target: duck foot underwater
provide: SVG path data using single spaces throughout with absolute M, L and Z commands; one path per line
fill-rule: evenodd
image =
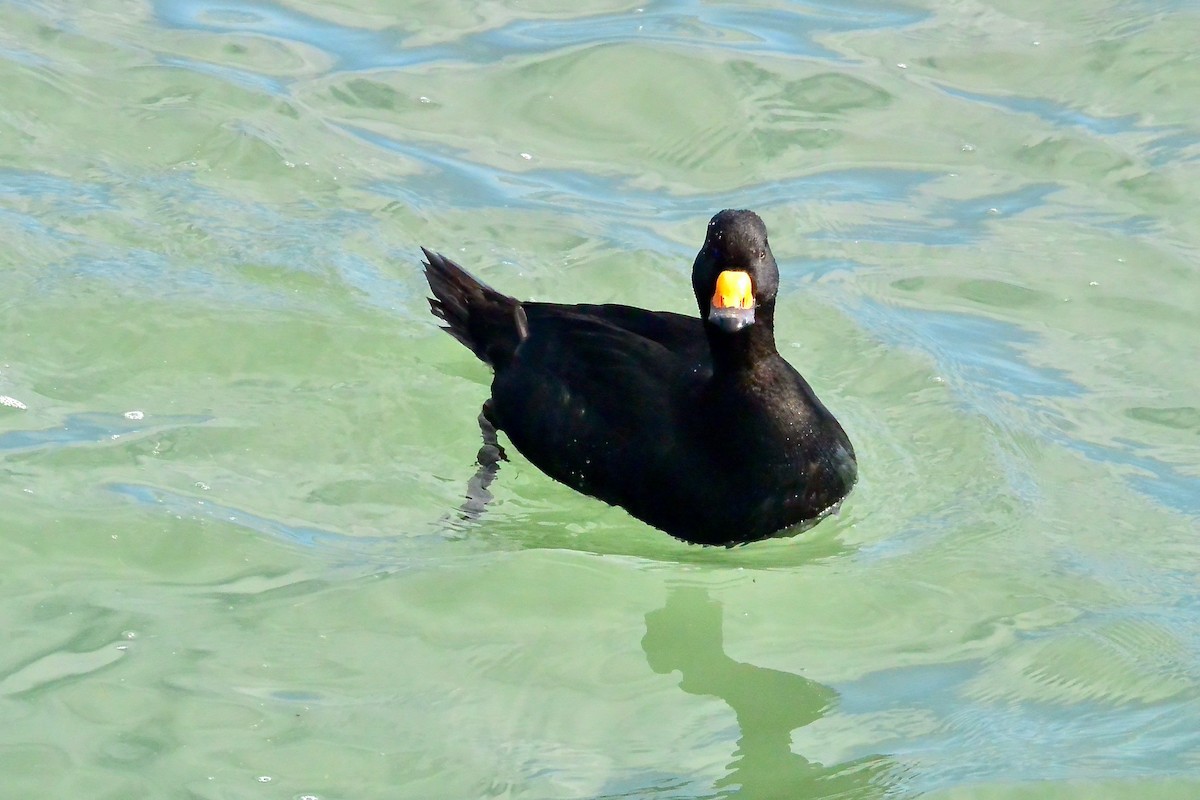
M 491 400 L 484 403 L 478 418 L 483 443 L 478 453 L 476 461 L 478 468 L 476 473 L 468 482 L 465 502 L 459 507 L 461 518 L 474 521 L 480 518 L 493 497 L 488 488 L 494 480 L 499 470 L 499 462 L 508 460 L 507 455 L 498 440 L 497 429 L 489 415 Z

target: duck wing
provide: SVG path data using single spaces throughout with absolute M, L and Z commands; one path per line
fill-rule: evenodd
M 680 503 L 681 499 L 665 497 L 681 465 L 696 461 L 692 398 L 711 374 L 701 322 L 696 318 L 623 306 L 565 306 L 525 303 L 530 331 L 508 364 L 497 372 L 491 389 L 496 422 L 522 454 L 550 476 L 582 492 L 622 507 L 646 521 L 655 506 Z

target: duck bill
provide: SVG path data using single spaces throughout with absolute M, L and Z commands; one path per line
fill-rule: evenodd
M 720 273 L 717 279 L 714 293 L 710 301 L 709 322 L 724 331 L 733 333 L 753 324 L 755 320 L 755 304 L 752 281 L 748 273 L 738 270 L 727 270 Z

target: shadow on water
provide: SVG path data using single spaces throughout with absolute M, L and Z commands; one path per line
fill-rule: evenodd
M 889 792 L 889 776 L 894 775 L 895 764 L 880 754 L 828 766 L 807 759 L 791 750 L 791 732 L 819 720 L 835 706 L 839 697 L 833 689 L 796 674 L 735 661 L 723 649 L 723 611 L 720 603 L 710 598 L 706 590 L 695 587 L 673 587 L 664 607 L 646 614 L 646 633 L 641 643 L 651 669 L 658 673 L 681 672 L 680 689 L 690 694 L 715 697 L 724 701 L 734 712 L 741 733 L 727 774 L 714 784 L 715 797 L 742 798 L 880 798 Z

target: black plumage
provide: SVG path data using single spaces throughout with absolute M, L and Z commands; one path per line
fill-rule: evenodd
M 447 331 L 495 369 L 486 414 L 524 456 L 553 478 L 584 493 L 626 509 L 630 514 L 679 538 L 693 543 L 734 545 L 804 529 L 835 508 L 855 484 L 857 471 L 854 449 L 839 423 L 818 399 L 802 376 L 777 352 L 774 339 L 774 314 L 779 275 L 763 222 L 754 212 L 727 210 L 714 215 L 694 264 L 692 282 L 701 318 L 614 304 L 572 305 L 520 301 L 489 288 L 446 257 L 424 249 L 433 313 L 447 323 Z

